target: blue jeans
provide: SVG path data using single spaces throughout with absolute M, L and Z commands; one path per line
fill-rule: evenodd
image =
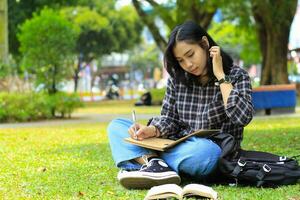
M 139 157 L 144 155 L 154 153 L 158 153 L 159 157 L 163 159 L 170 167 L 178 173 L 182 173 L 191 176 L 195 178 L 201 178 L 206 176 L 212 172 L 216 167 L 218 159 L 221 153 L 221 150 L 219 146 L 210 140 L 205 138 L 193 137 L 188 138 L 187 140 L 164 152 L 157 152 L 125 142 L 123 138 L 129 137 L 128 129 L 132 125 L 133 121 L 126 119 L 114 119 L 109 123 L 107 130 L 111 149 L 113 158 L 117 167 L 128 170 L 136 170 L 140 169 L 141 165 L 132 160 Z

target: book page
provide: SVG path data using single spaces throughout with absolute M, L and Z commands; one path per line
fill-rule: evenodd
M 189 184 L 183 187 L 183 196 L 193 196 L 195 195 L 203 197 L 210 198 L 216 200 L 217 200 L 217 192 L 212 189 L 211 187 L 200 184 Z
M 155 186 L 150 189 L 147 194 L 145 198 L 143 199 L 145 200 L 160 199 L 169 198 L 173 197 L 178 199 L 182 199 L 182 188 L 179 186 L 175 184 L 165 184 L 163 185 Z

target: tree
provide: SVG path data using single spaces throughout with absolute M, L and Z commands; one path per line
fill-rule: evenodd
M 50 9 L 43 9 L 40 14 L 34 14 L 33 18 L 25 22 L 21 27 L 21 31 L 18 37 L 20 41 L 21 45 L 20 49 L 23 55 L 24 62 L 23 65 L 28 72 L 35 75 L 37 85 L 44 84 L 44 88 L 48 91 L 49 95 L 57 92 L 57 84 L 69 76 L 72 72 L 69 61 L 72 59 L 72 55 L 74 55 L 75 46 L 78 32 L 72 24 L 62 17 L 56 12 Z
M 267 0 L 237 0 L 233 1 L 228 1 L 225 6 L 221 6 L 222 12 L 226 20 L 229 20 L 233 22 L 242 29 L 249 30 L 255 30 L 257 36 L 262 58 L 262 71 L 260 84 L 264 85 L 288 83 L 287 62 L 287 51 L 290 28 L 296 10 L 297 0 L 284 1 L 282 0 L 273 1 Z
M 287 65 L 287 47 L 290 28 L 296 10 L 297 0 L 284 1 L 282 0 L 275 1 L 265 0 L 254 0 L 242 1 L 244 0 L 228 1 L 177 1 L 169 7 L 160 5 L 153 0 L 146 0 L 153 8 L 153 12 L 147 12 L 142 9 L 142 4 L 137 0 L 133 0 L 134 5 L 144 23 L 149 27 L 158 46 L 163 50 L 165 46 L 166 42 L 161 35 L 155 25 L 154 20 L 156 16 L 160 17 L 169 28 L 175 24 L 180 23 L 188 19 L 192 19 L 197 22 L 205 28 L 207 28 L 217 7 L 221 9 L 227 19 L 235 23 L 239 27 L 245 30 L 255 29 L 256 30 L 262 56 L 262 69 L 261 84 L 279 84 L 288 82 Z M 206 15 L 201 15 L 201 13 L 206 13 Z M 252 20 L 254 16 L 255 21 Z M 198 18 L 194 16 L 200 16 Z
M 258 40 L 254 27 L 250 27 L 242 26 L 238 25 L 226 20 L 218 23 L 216 22 L 211 23 L 211 25 L 208 31 L 209 33 L 214 39 L 222 48 L 224 50 L 228 53 L 234 58 L 239 60 L 243 60 L 245 67 L 249 66 L 252 64 L 261 62 L 261 57 Z
M 259 39 L 261 52 L 263 57 L 262 66 L 261 84 L 265 85 L 274 84 L 281 84 L 288 83 L 287 59 L 288 47 L 288 43 L 290 28 L 292 22 L 296 11 L 297 4 L 297 0 L 291 0 L 287 1 L 281 0 L 274 1 L 262 0 L 251 0 L 252 10 L 256 22 L 257 32 Z
M 77 65 L 74 71 L 74 92 L 78 91 L 77 90 L 79 77 L 83 61 L 88 63 L 92 61 L 96 56 L 102 55 L 103 47 L 101 44 L 101 41 L 99 41 L 99 32 L 104 31 L 102 30 L 109 26 L 109 22 L 107 18 L 102 16 L 95 11 L 87 7 L 69 7 L 61 10 L 61 14 L 76 26 L 77 26 L 80 31 L 79 36 L 76 42 Z M 111 36 L 108 34 L 105 35 L 109 38 Z
M 61 13 L 80 29 L 80 33 L 76 45 L 76 52 L 78 56 L 78 60 L 74 75 L 74 91 L 77 91 L 78 80 L 81 69 L 82 62 L 90 63 L 94 59 L 98 58 L 106 54 L 113 52 L 122 52 L 132 48 L 140 42 L 140 37 L 142 29 L 142 25 L 138 20 L 138 18 L 132 7 L 124 7 L 117 11 L 114 9 L 106 9 L 97 11 L 96 7 L 92 9 L 88 7 L 70 7 L 68 8 L 62 9 Z M 105 6 L 111 7 L 110 4 Z
M 58 8 L 62 6 L 70 6 L 76 4 L 76 1 L 60 0 L 8 0 L 8 14 L 9 44 L 9 52 L 14 55 L 19 55 L 19 54 L 18 50 L 20 45 L 16 35 L 20 32 L 18 27 L 26 21 L 26 19 L 30 19 L 33 15 L 34 12 L 38 12 L 46 6 L 50 8 Z M 79 2 L 86 3 L 87 0 L 82 0 Z
M 143 9 L 143 5 L 141 1 L 135 0 L 131 0 L 137 12 L 144 24 L 148 27 L 151 32 L 156 43 L 163 52 L 166 46 L 167 42 L 166 38 L 161 34 L 158 28 L 155 23 L 155 19 L 158 17 L 164 22 L 169 30 L 173 29 L 176 25 L 181 23 L 189 19 L 198 22 L 203 28 L 207 29 L 217 9 L 219 2 L 215 1 L 203 0 L 201 1 L 197 0 L 185 1 L 177 1 L 173 4 L 169 2 L 168 4 L 164 5 L 159 5 L 156 1 L 152 0 L 145 0 L 152 6 L 152 11 L 148 12 Z

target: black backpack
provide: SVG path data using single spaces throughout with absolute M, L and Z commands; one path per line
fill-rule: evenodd
M 213 140 L 221 147 L 222 151 L 218 164 L 218 168 L 219 172 L 229 180 L 234 180 L 236 185 L 238 184 L 245 185 L 255 185 L 258 187 L 262 186 L 267 187 L 276 187 L 282 185 L 295 184 L 300 178 L 300 167 L 295 157 L 289 158 L 284 156 L 280 156 L 273 154 L 265 152 L 257 151 L 249 151 L 243 150 L 238 147 L 233 135 L 223 133 L 215 135 L 211 139 Z

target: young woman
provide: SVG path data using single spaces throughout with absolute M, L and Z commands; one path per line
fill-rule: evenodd
M 117 166 L 121 169 L 118 175 L 118 179 L 125 188 L 149 188 L 155 185 L 170 183 L 179 184 L 181 180 L 180 176 L 185 175 L 200 180 L 208 176 L 215 170 L 221 150 L 212 140 L 206 138 L 192 137 L 165 152 L 157 152 L 127 143 L 122 140 L 129 135 L 133 138 L 139 140 L 152 137 L 159 137 L 175 139 L 185 136 L 198 129 L 221 129 L 221 132 L 232 134 L 240 144 L 242 140 L 243 128 L 251 121 L 253 114 L 253 106 L 251 102 L 251 86 L 250 79 L 246 71 L 234 65 L 232 60 L 213 40 L 200 26 L 190 21 L 173 28 L 164 56 L 164 64 L 170 76 L 168 80 L 166 92 L 161 111 L 161 115 L 150 120 L 147 125 L 135 124 L 130 120 L 124 119 L 115 119 L 108 125 L 108 132 L 113 158 Z

